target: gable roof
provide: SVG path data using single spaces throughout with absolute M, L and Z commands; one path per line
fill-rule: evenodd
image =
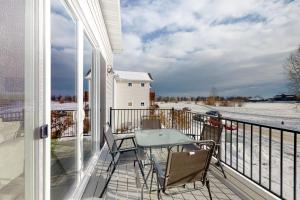
M 118 80 L 136 81 L 140 81 L 151 82 L 153 81 L 151 74 L 146 72 L 139 72 L 123 71 L 114 71 L 115 75 L 115 78 Z

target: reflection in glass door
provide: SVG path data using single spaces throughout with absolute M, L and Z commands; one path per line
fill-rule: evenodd
M 77 61 L 76 50 L 77 46 L 76 41 L 76 23 L 71 17 L 66 8 L 61 4 L 59 0 L 51 0 L 51 72 L 51 153 L 51 199 L 55 200 L 65 198 L 68 194 L 75 186 L 77 174 L 76 169 L 76 138 L 77 140 L 76 123 L 77 98 L 76 91 L 76 75 Z
M 0 199 L 25 199 L 25 162 L 24 158 L 25 153 L 30 154 L 30 150 L 26 148 L 31 145 L 24 142 L 24 137 L 28 137 L 33 134 L 34 131 L 25 133 L 24 126 L 31 123 L 29 119 L 25 119 L 24 115 L 25 103 L 24 97 L 25 91 L 24 85 L 25 81 L 25 27 L 25 0 L 12 0 L 10 1 L 1 1 L 0 12 L 0 98 Z M 28 185 L 29 180 L 26 180 Z
M 92 135 L 93 131 L 91 130 L 92 114 L 91 110 L 92 108 L 91 104 L 92 96 L 92 74 L 91 76 L 92 68 L 92 59 L 93 49 L 92 45 L 88 39 L 86 35 L 84 35 L 84 44 L 83 65 L 83 98 L 84 96 L 83 101 L 84 111 L 85 115 L 83 123 L 83 163 L 85 168 L 92 154 Z

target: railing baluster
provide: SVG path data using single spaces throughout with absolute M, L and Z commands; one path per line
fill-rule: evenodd
M 236 168 L 238 171 L 238 146 L 239 132 L 239 124 L 237 121 L 237 125 L 236 138 Z
M 261 146 L 261 125 L 259 128 L 259 184 L 261 184 L 261 149 L 262 151 Z
M 250 146 L 250 176 L 252 180 L 253 170 L 253 126 L 251 123 L 251 128 L 250 132 L 251 136 L 249 137 L 251 137 Z
M 280 197 L 282 197 L 283 193 L 283 132 L 281 129 L 280 134 Z
M 270 192 L 271 190 L 272 185 L 271 187 L 272 180 L 272 130 L 273 129 L 269 128 L 269 188 Z
M 225 126 L 225 163 L 227 163 L 227 130 Z M 227 125 L 227 120 L 225 120 L 225 125 Z
M 232 132 L 233 134 L 232 127 L 232 119 L 230 122 L 230 136 L 231 140 L 230 145 L 230 164 L 232 167 L 232 149 L 233 141 Z
M 243 123 L 243 174 L 245 174 L 245 123 Z
M 293 179 L 294 185 L 293 192 L 294 200 L 298 199 L 297 198 L 297 134 L 295 131 L 294 136 L 294 172 L 293 177 L 294 175 L 294 181 Z

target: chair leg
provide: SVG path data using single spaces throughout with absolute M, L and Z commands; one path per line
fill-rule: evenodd
M 156 184 L 157 184 L 157 198 L 159 200 L 159 199 L 162 199 L 160 198 L 160 187 L 159 187 L 158 177 L 157 178 Z M 157 175 L 158 176 L 158 175 Z
M 124 141 L 124 139 L 122 139 L 118 147 L 118 149 L 120 149 Z
M 211 200 L 212 200 L 212 198 L 210 188 L 209 180 L 206 180 L 206 187 L 207 187 L 210 199 Z
M 116 168 L 117 163 L 115 164 L 114 165 L 112 171 L 109 176 L 107 180 L 106 181 L 105 185 L 101 193 L 99 198 L 102 198 L 107 188 L 113 174 Z
M 142 176 L 143 177 L 146 188 L 148 188 L 146 181 L 145 175 L 143 169 L 143 167 L 140 160 L 139 159 L 137 154 L 137 150 L 135 150 L 136 161 L 137 161 L 141 172 Z
M 132 140 L 134 147 L 137 147 L 136 143 L 133 137 Z
M 153 175 L 154 173 L 154 169 L 153 167 L 151 175 L 150 188 L 149 193 L 153 192 L 152 191 Z
M 225 172 L 223 168 L 223 166 L 219 160 L 219 164 L 222 172 L 225 179 L 227 178 L 225 174 Z
M 218 149 L 217 157 L 217 161 L 219 166 L 220 167 L 222 172 L 225 179 L 227 178 L 224 171 L 221 161 L 220 154 L 220 149 Z
M 114 161 L 111 161 L 106 171 L 108 172 L 113 162 Z
M 221 168 L 222 173 L 225 179 L 226 178 L 227 178 L 225 174 L 225 172 L 223 168 L 223 166 L 221 162 L 221 159 L 220 148 L 219 146 L 217 150 L 218 152 L 216 154 L 217 159 L 216 166 Z

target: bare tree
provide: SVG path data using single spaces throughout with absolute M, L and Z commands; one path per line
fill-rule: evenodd
M 289 56 L 284 65 L 284 69 L 286 70 L 288 78 L 289 83 L 288 84 L 289 88 L 296 94 L 299 95 L 300 93 L 300 47 L 299 45 L 298 49 Z

